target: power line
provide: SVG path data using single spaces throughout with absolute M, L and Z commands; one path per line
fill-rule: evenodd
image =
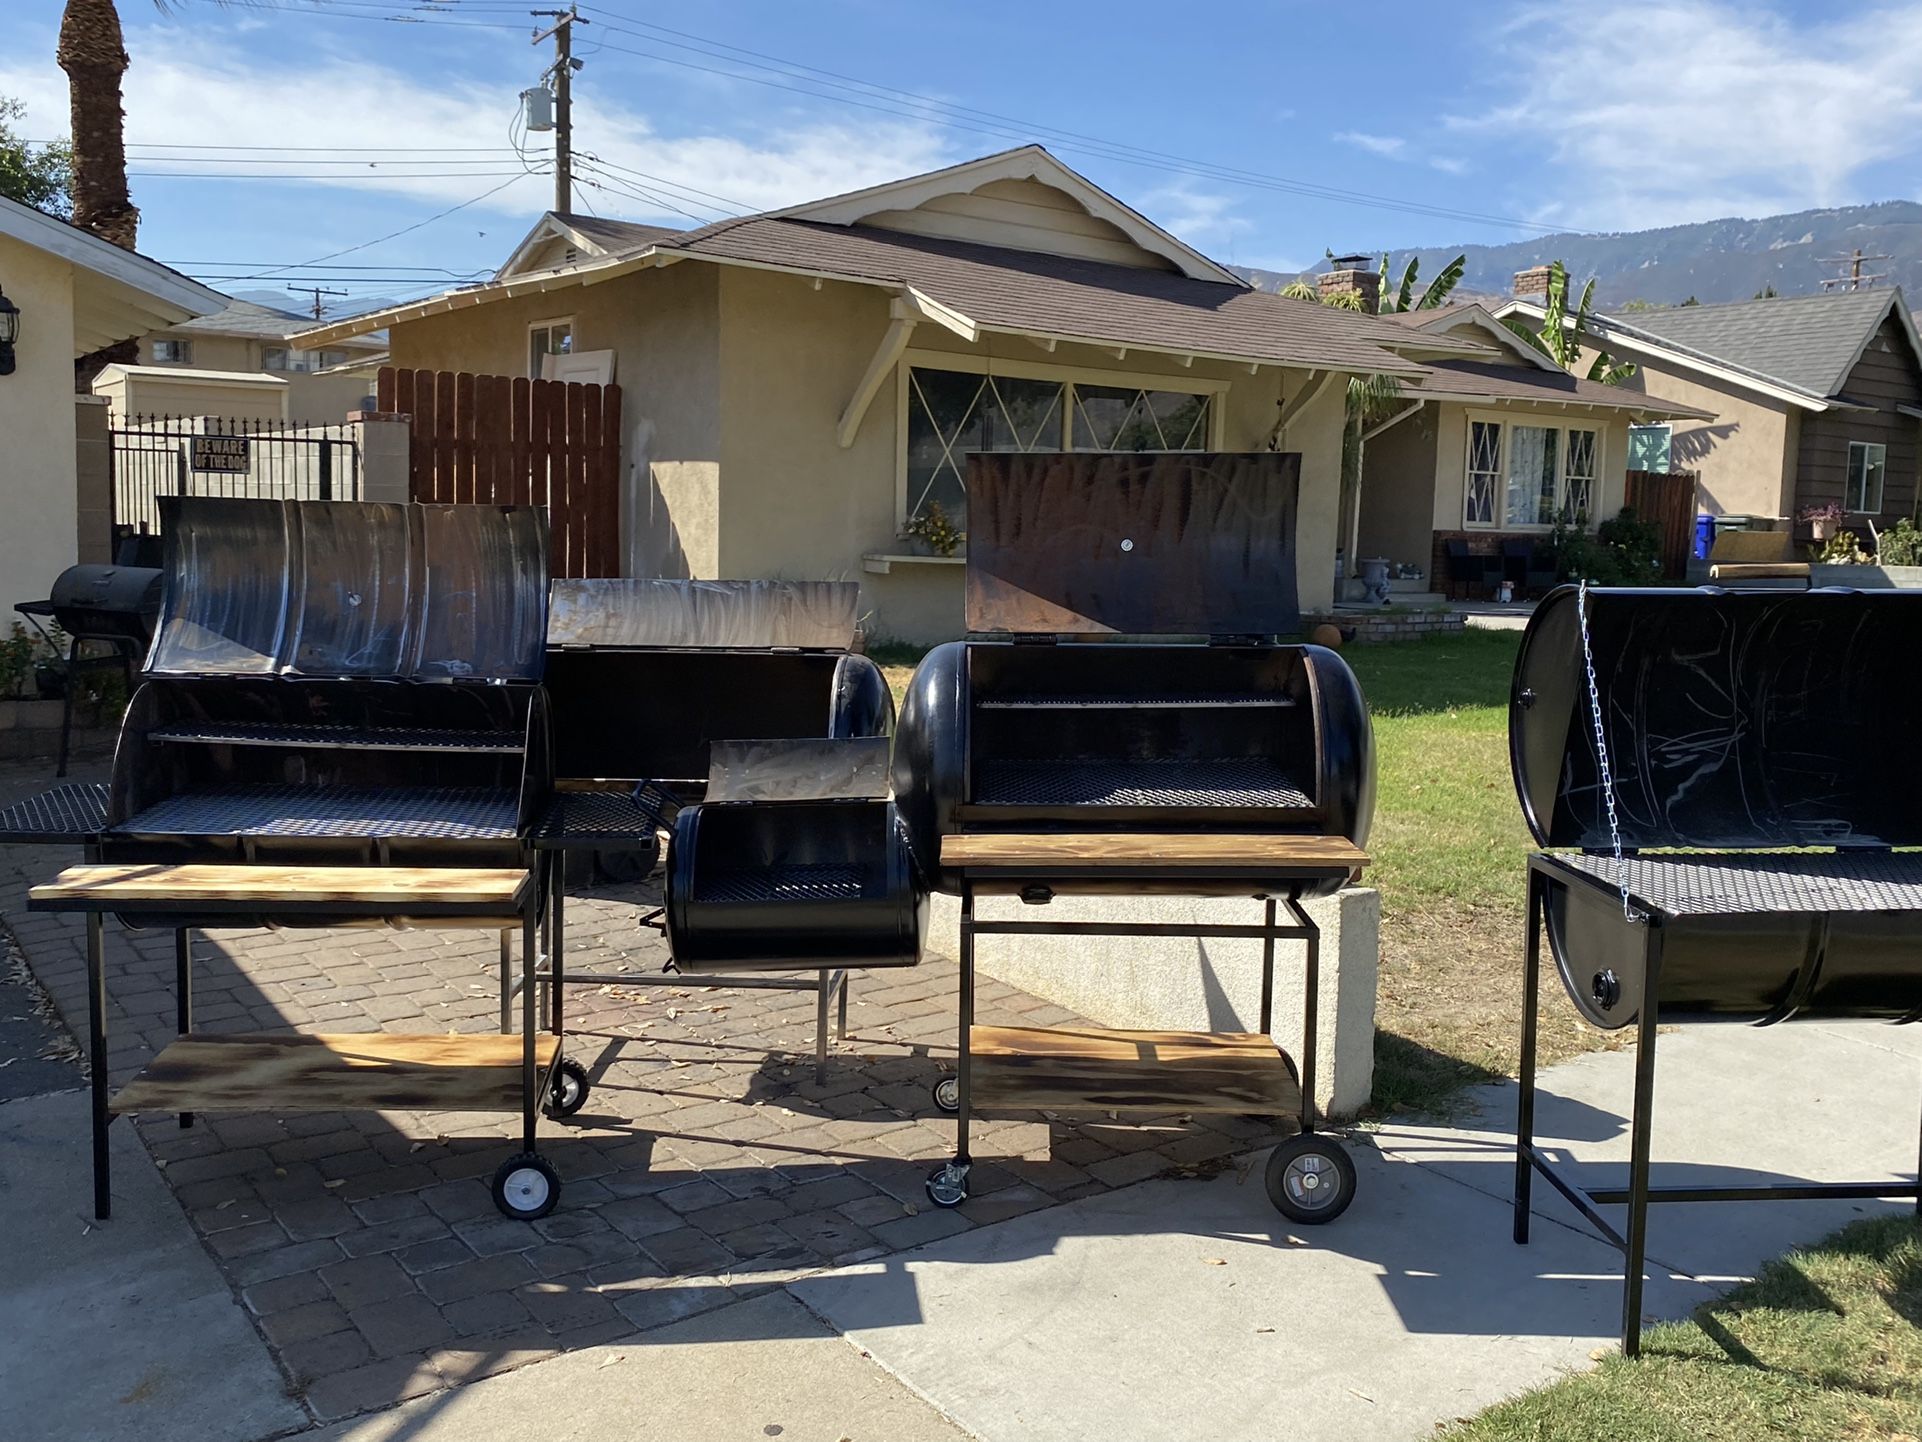
M 355 184 L 357 179 L 341 175 L 319 174 L 311 172 L 259 172 L 141 171 L 129 170 L 128 178 L 163 179 L 197 179 L 231 181 L 254 180 L 287 181 L 323 181 L 335 184 Z M 492 178 L 503 175 L 513 179 L 525 178 L 527 171 L 408 172 L 381 172 L 377 178 L 383 180 L 423 180 Z
M 607 160 L 590 152 L 585 152 L 588 159 L 606 168 L 652 182 L 667 189 L 717 202 L 718 207 L 724 208 L 736 214 L 747 214 L 756 213 L 757 207 L 709 192 Z

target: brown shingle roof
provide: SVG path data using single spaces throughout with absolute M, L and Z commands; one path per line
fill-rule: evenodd
M 827 225 L 765 216 L 716 223 L 660 243 L 663 250 L 859 279 L 906 284 L 990 329 L 1303 367 L 1416 376 L 1422 368 L 1384 348 L 1402 339 L 1377 319 L 1222 283 L 1192 279 L 1178 274 L 892 232 L 872 227 Z
M 1568 403 L 1604 406 L 1643 415 L 1680 418 L 1712 418 L 1712 413 L 1673 402 L 1658 400 L 1642 393 L 1570 375 L 1526 366 L 1506 366 L 1473 361 L 1440 360 L 1429 363 L 1421 380 L 1404 386 L 1411 399 L 1426 392 L 1457 396 L 1469 396 L 1496 401 L 1530 401 L 1548 404 Z

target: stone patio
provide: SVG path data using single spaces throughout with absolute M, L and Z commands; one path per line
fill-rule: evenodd
M 832 1265 L 880 1258 L 961 1232 L 1170 1172 L 1204 1176 L 1291 1127 L 1270 1118 L 1062 1119 L 1019 1115 L 976 1122 L 972 1199 L 961 1212 L 929 1205 L 922 1182 L 953 1147 L 953 1124 L 934 1110 L 929 1091 L 953 1057 L 955 970 L 937 959 L 912 970 L 853 975 L 847 1041 L 831 1043 L 827 1082 L 813 1078 L 813 993 L 608 985 L 569 988 L 567 1053 L 589 1066 L 594 1093 L 575 1118 L 542 1124 L 542 1150 L 564 1178 L 559 1209 L 532 1225 L 501 1218 L 486 1185 L 518 1132 L 518 1118 L 409 1112 L 207 1116 L 185 1131 L 171 1116 L 141 1117 L 138 1130 L 178 1200 L 315 1416 L 338 1417 L 675 1321 Z M 498 947 L 493 936 L 468 932 L 222 930 L 196 935 L 195 1009 L 197 1030 L 485 1031 L 498 1024 Z M 117 1084 L 175 1037 L 172 936 L 108 928 L 110 1066 Z M 27 912 L 25 888 L 79 858 L 72 849 L 0 848 L 0 913 L 73 1030 L 85 1034 L 83 927 L 78 918 Z M 573 891 L 568 913 L 569 965 L 594 972 L 659 971 L 666 948 L 637 918 L 659 897 L 653 885 Z M 1076 1021 L 1066 1010 L 983 976 L 977 990 L 982 1021 L 1042 1025 Z M 45 776 L 0 773 L 0 801 L 38 789 Z M 87 1178 L 73 1176 L 73 1210 L 86 1214 Z

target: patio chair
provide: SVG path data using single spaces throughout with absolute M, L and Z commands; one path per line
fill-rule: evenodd
M 1552 553 L 1537 541 L 1529 538 L 1504 539 L 1502 550 L 1505 577 L 1514 583 L 1516 598 L 1545 594 L 1556 582 L 1557 570 Z
M 1504 558 L 1500 555 L 1471 553 L 1467 540 L 1449 539 L 1444 542 L 1444 553 L 1447 561 L 1451 587 L 1458 585 L 1463 587 L 1478 586 L 1487 594 L 1491 594 L 1504 576 Z

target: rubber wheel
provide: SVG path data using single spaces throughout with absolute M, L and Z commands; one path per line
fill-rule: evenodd
M 948 1209 L 956 1208 L 966 1201 L 968 1196 L 964 1171 L 957 1177 L 956 1170 L 952 1165 L 943 1167 L 928 1177 L 924 1186 L 930 1200 L 937 1208 Z
M 594 852 L 594 869 L 599 879 L 610 884 L 632 884 L 646 880 L 656 869 L 660 860 L 660 845 L 658 836 L 632 849 Z
M 1268 1160 L 1265 1177 L 1268 1194 L 1275 1208 L 1294 1222 L 1311 1225 L 1326 1224 L 1342 1214 L 1352 1201 L 1356 1187 L 1356 1171 L 1342 1146 L 1319 1134 L 1302 1134 L 1278 1145 Z
M 586 1068 L 578 1061 L 564 1056 L 556 1064 L 551 1074 L 544 1110 L 549 1119 L 560 1119 L 573 1115 L 585 1105 L 591 1090 Z
M 960 1107 L 960 1098 L 958 1078 L 946 1077 L 936 1083 L 932 1089 L 932 1100 L 939 1111 L 949 1114 L 958 1114 Z
M 531 1221 L 545 1216 L 553 1211 L 558 1202 L 561 1186 L 558 1174 L 545 1160 L 533 1153 L 523 1153 L 505 1161 L 493 1176 L 491 1193 L 500 1212 L 511 1219 Z

